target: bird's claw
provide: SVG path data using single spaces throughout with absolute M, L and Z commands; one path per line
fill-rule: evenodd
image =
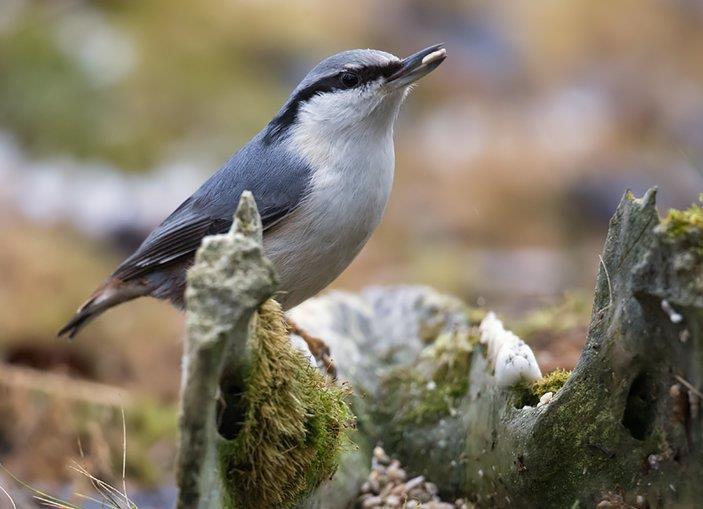
M 309 334 L 286 316 L 286 320 L 289 332 L 297 335 L 305 341 L 311 353 L 318 363 L 323 367 L 326 374 L 334 380 L 337 378 L 336 366 L 331 356 L 330 350 L 327 344 L 321 339 Z

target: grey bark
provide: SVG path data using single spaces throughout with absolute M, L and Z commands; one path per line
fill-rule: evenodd
M 592 319 L 584 351 L 572 376 L 547 406 L 522 408 L 514 389 L 497 387 L 483 348 L 475 343 L 476 329 L 469 310 L 460 301 L 421 287 L 374 288 L 355 296 L 335 291 L 293 309 L 292 318 L 309 333 L 323 338 L 330 347 L 341 378 L 352 383 L 360 449 L 348 453 L 331 483 L 321 487 L 303 506 L 323 508 L 346 507 L 368 470 L 370 446 L 381 441 L 388 452 L 399 457 L 410 474 L 422 474 L 437 483 L 444 498 L 463 497 L 482 507 L 695 507 L 703 495 L 703 430 L 699 413 L 703 371 L 703 252 L 700 240 L 674 239 L 659 229 L 653 190 L 639 201 L 627 194 L 612 219 L 597 280 Z M 189 279 L 189 330 L 184 377 L 181 453 L 179 464 L 180 507 L 217 507 L 217 480 L 213 478 L 216 429 L 214 420 L 218 382 L 225 368 L 235 377 L 246 374 L 246 336 L 253 311 L 271 293 L 274 279 L 270 266 L 263 260 L 257 231 L 251 205 L 237 233 L 205 243 Z M 672 323 L 669 306 L 683 316 Z
M 296 321 L 311 333 L 327 339 L 334 356 L 343 351 L 337 363 L 342 374 L 350 380 L 356 392 L 368 395 L 357 399 L 360 427 L 369 441 L 381 441 L 387 452 L 399 457 L 410 474 L 422 474 L 437 483 L 444 498 L 465 497 L 483 507 L 620 507 L 693 507 L 701 504 L 703 493 L 703 429 L 699 412 L 703 372 L 703 266 L 701 244 L 685 239 L 672 239 L 659 229 L 654 190 L 639 200 L 627 194 L 611 221 L 597 281 L 592 319 L 583 355 L 568 382 L 545 407 L 516 408 L 516 391 L 497 387 L 482 348 L 476 348 L 471 356 L 467 390 L 446 409 L 413 422 L 396 418 L 408 407 L 401 394 L 382 391 L 383 381 L 400 373 L 418 372 L 421 380 L 428 358 L 420 353 L 429 336 L 461 332 L 470 321 L 461 304 L 428 290 L 413 288 L 377 289 L 355 296 L 337 293 L 304 304 L 294 311 Z M 674 323 L 662 307 L 663 300 L 683 316 L 681 323 Z M 423 405 L 422 393 L 412 404 Z
M 182 400 L 177 482 L 179 488 L 178 507 L 182 509 L 214 509 L 221 506 L 221 480 L 217 462 L 218 426 L 216 419 L 221 380 L 225 379 L 242 387 L 249 368 L 247 347 L 252 319 L 259 305 L 274 292 L 275 276 L 272 265 L 263 257 L 260 220 L 252 195 L 246 191 L 242 196 L 232 229 L 228 234 L 207 237 L 198 251 L 195 262 L 188 275 L 187 304 L 187 332 L 183 361 Z

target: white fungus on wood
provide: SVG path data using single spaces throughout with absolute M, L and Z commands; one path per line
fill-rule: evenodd
M 528 345 L 512 332 L 505 330 L 503 324 L 493 312 L 489 312 L 480 325 L 479 329 L 481 334 L 480 340 L 482 344 L 486 344 L 488 349 L 488 358 L 494 368 L 494 373 L 497 384 L 502 387 L 507 387 L 515 385 L 521 382 L 533 382 L 543 377 L 534 354 Z
M 661 306 L 662 310 L 667 314 L 670 320 L 674 324 L 680 324 L 683 320 L 683 316 L 675 310 L 671 304 L 666 300 L 661 300 Z
M 551 392 L 547 392 L 541 396 L 537 405 L 538 408 L 546 405 L 550 403 L 555 393 Z

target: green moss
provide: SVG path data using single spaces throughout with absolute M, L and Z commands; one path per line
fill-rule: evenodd
M 532 384 L 532 392 L 538 398 L 549 392 L 556 393 L 566 382 L 571 375 L 571 371 L 568 371 L 558 368 Z
M 563 404 L 553 406 L 536 423 L 525 447 L 532 451 L 531 464 L 553 465 L 555 460 L 554 451 L 559 451 L 558 456 L 570 459 L 560 466 L 557 475 L 550 467 L 530 478 L 534 493 L 540 493 L 541 507 L 560 507 L 565 505 L 565 501 L 578 499 L 590 489 L 596 490 L 606 483 L 627 486 L 632 485 L 633 473 L 639 470 L 643 456 L 634 453 L 625 446 L 625 451 L 618 455 L 620 459 L 613 461 L 613 453 L 622 451 L 623 443 L 622 427 L 612 425 L 619 420 L 622 410 L 619 405 L 604 404 L 603 397 L 608 391 L 601 380 L 583 376 L 570 387 L 568 400 Z M 560 480 L 554 483 L 555 475 Z M 616 412 L 617 418 L 611 413 Z
M 515 387 L 516 395 L 515 407 L 520 408 L 527 406 L 535 406 L 543 395 L 549 392 L 556 393 L 566 382 L 571 374 L 571 371 L 567 371 L 562 369 L 556 369 L 530 385 L 524 386 L 519 386 Z
M 703 228 L 703 207 L 698 204 L 693 204 L 688 209 L 682 210 L 671 209 L 661 223 L 661 228 L 667 236 L 673 239 L 677 239 L 692 236 L 696 236 L 699 244 L 701 243 Z M 700 198 L 703 203 L 703 194 Z
M 478 331 L 474 327 L 468 331 L 454 331 L 442 334 L 422 352 L 416 364 L 411 367 L 403 367 L 394 369 L 382 377 L 378 413 L 386 415 L 383 420 L 390 420 L 400 425 L 413 424 L 421 425 L 435 422 L 439 419 L 454 412 L 459 400 L 466 394 L 469 386 L 469 371 L 472 353 L 478 340 Z
M 348 442 L 346 431 L 354 425 L 354 419 L 345 400 L 348 390 L 329 381 L 299 352 L 290 343 L 280 307 L 271 299 L 261 307 L 252 339 L 252 371 L 247 382 L 246 397 L 247 409 L 242 428 L 235 440 L 222 440 L 218 448 L 220 467 L 224 488 L 224 507 L 240 509 L 247 508 L 291 507 L 334 473 L 339 455 Z

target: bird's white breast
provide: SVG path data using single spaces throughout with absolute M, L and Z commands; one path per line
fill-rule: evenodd
M 294 128 L 289 140 L 289 148 L 305 159 L 312 169 L 309 193 L 296 210 L 277 227 L 265 235 L 264 242 L 265 251 L 276 267 L 279 277 L 280 302 L 287 310 L 315 294 L 332 282 L 351 262 L 367 241 L 382 217 L 392 186 L 394 167 L 394 155 L 392 128 L 379 131 L 362 128 L 342 133 L 325 132 L 323 125 L 302 123 Z

